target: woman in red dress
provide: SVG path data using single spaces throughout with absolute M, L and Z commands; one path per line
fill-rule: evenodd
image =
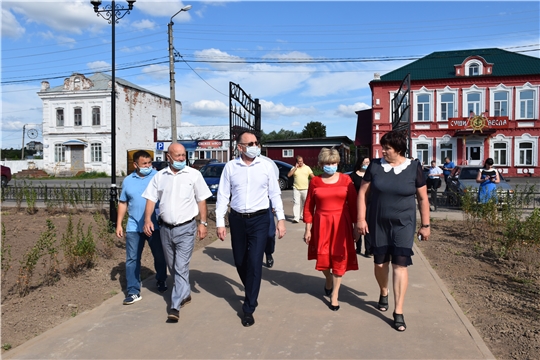
M 355 240 L 353 233 L 357 211 L 356 203 L 357 193 L 353 183 L 349 176 L 337 172 L 337 166 L 340 160 L 338 150 L 323 148 L 318 157 L 319 165 L 323 167 L 324 173 L 313 178 L 310 182 L 304 209 L 304 215 L 305 229 L 304 240 L 308 246 L 308 260 L 316 260 L 316 270 L 322 271 L 326 278 L 325 289 L 325 294 L 331 298 L 329 308 L 334 311 L 339 310 L 338 293 L 342 278 L 345 272 L 351 270 L 358 270 L 358 266 L 355 248 Z

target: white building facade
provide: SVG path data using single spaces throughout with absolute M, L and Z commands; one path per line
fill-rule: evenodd
M 41 91 L 37 94 L 43 100 L 43 150 L 44 170 L 50 174 L 75 174 L 79 172 L 104 172 L 110 175 L 112 158 L 111 149 L 111 98 L 112 76 L 98 72 L 89 78 L 76 73 L 65 79 L 63 85 L 51 88 L 47 81 L 43 81 Z M 116 176 L 128 174 L 128 164 L 132 162 L 131 155 L 138 150 L 146 150 L 154 156 L 155 142 L 154 130 L 159 122 L 168 122 L 170 128 L 170 98 L 159 95 L 122 79 L 116 77 Z M 180 121 L 181 103 L 176 101 L 177 121 Z

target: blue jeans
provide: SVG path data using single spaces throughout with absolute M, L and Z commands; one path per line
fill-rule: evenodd
M 127 295 L 140 294 L 141 283 L 140 274 L 142 252 L 146 241 L 148 241 L 154 260 L 154 265 L 156 273 L 156 279 L 159 281 L 165 281 L 167 277 L 165 260 L 160 237 L 159 231 L 154 231 L 153 235 L 150 238 L 143 233 L 133 232 L 126 232 L 126 269 L 127 291 Z

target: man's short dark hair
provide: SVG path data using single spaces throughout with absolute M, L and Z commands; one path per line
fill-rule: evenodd
M 237 142 L 240 142 L 240 140 L 245 133 L 246 135 L 246 133 L 254 135 L 257 139 L 257 141 L 259 141 L 259 137 L 252 131 L 250 130 L 247 130 L 240 132 L 237 138 Z
M 301 158 L 303 161 L 303 157 L 301 155 L 297 155 L 296 158 L 296 159 L 298 162 Z
M 139 158 L 143 157 L 144 158 L 150 158 L 151 160 L 152 156 L 148 152 L 143 150 L 138 150 L 140 151 L 136 151 L 133 155 L 133 161 L 136 162 L 137 162 Z

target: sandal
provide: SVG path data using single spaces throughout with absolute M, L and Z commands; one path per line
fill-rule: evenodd
M 380 296 L 378 304 L 378 309 L 382 312 L 384 312 L 388 310 L 388 295 L 385 296 L 381 295 Z
M 396 330 L 400 332 L 404 332 L 406 329 L 406 325 L 404 319 L 403 314 L 399 314 L 393 313 L 394 322 L 394 326 Z

